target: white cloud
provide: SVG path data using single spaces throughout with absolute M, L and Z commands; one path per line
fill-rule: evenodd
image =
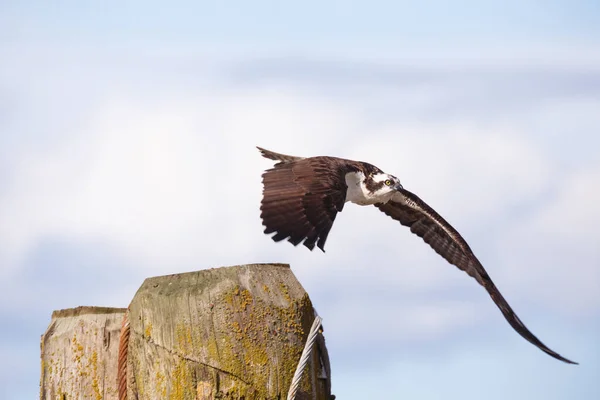
M 324 325 L 328 334 L 336 338 L 335 348 L 367 350 L 373 342 L 386 343 L 390 346 L 389 350 L 394 351 L 393 347 L 406 343 L 416 344 L 439 340 L 475 324 L 488 319 L 483 305 L 459 301 L 446 300 L 430 301 L 423 299 L 415 300 L 392 293 L 361 293 L 357 291 L 352 297 L 348 296 L 340 299 L 327 309 L 328 313 L 324 321 Z M 371 295 L 376 301 L 369 301 L 367 294 Z M 365 341 L 368 336 L 369 340 Z
M 49 152 L 34 151 L 23 155 L 13 167 L 14 184 L 5 195 L 0 215 L 5 222 L 0 229 L 4 252 L 16 260 L 45 235 L 78 236 L 105 236 L 144 260 L 144 264 L 164 266 L 194 259 L 203 259 L 205 255 L 228 251 L 233 243 L 241 251 L 253 248 L 261 230 L 258 215 L 260 196 L 260 173 L 270 164 L 261 159 L 254 145 L 309 151 L 309 144 L 334 142 L 337 137 L 327 137 L 333 130 L 343 130 L 347 123 L 335 106 L 319 99 L 306 99 L 275 91 L 259 91 L 249 93 L 229 93 L 207 92 L 191 96 L 185 93 L 164 93 L 160 102 L 150 102 L 133 94 L 113 98 L 93 112 L 92 117 Z
M 596 228 L 600 223 L 600 210 L 597 206 L 600 201 L 600 166 L 596 165 L 582 170 L 577 170 L 561 178 L 548 194 L 546 200 L 533 214 L 516 221 L 508 228 L 499 244 L 504 273 L 507 278 L 518 285 L 522 291 L 528 291 L 566 313 L 596 313 L 600 304 L 600 236 Z M 508 247 L 512 245 L 512 251 L 505 251 Z

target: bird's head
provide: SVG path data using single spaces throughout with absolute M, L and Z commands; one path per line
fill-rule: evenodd
M 403 188 L 398 178 L 390 174 L 380 171 L 369 175 L 365 179 L 365 186 L 371 193 L 372 197 L 379 199 L 383 202 L 387 202 L 393 195 L 396 192 Z

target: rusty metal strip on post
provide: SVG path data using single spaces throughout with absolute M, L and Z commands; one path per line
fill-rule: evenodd
M 117 381 L 119 400 L 127 400 L 127 361 L 130 332 L 130 327 L 128 315 L 129 311 L 127 310 L 124 315 L 120 335 L 119 343 L 118 362 Z

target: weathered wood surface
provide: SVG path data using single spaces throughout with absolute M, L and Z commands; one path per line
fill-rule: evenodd
M 99 400 L 114 400 L 118 399 L 116 378 L 117 366 L 117 356 L 121 324 L 126 308 L 90 307 L 79 307 L 77 308 L 54 311 L 48 328 L 41 338 L 41 365 L 40 396 L 42 400 L 84 399 Z
M 171 400 L 188 399 L 200 400 L 217 399 L 285 399 L 294 372 L 314 317 L 314 312 L 310 299 L 287 265 L 277 264 L 253 264 L 151 278 L 145 281 L 133 299 L 128 312 L 130 328 L 127 363 L 127 399 L 167 399 Z M 304 374 L 296 400 L 330 400 L 329 363 L 324 342 L 321 337 Z

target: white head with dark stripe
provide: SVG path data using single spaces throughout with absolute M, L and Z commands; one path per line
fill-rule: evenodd
M 346 195 L 346 202 L 350 202 L 361 205 L 367 205 L 379 203 L 387 203 L 396 192 L 403 188 L 398 178 L 390 174 L 385 173 L 378 168 L 368 163 L 361 162 L 357 164 L 357 170 L 346 173 L 345 178 L 348 189 Z

